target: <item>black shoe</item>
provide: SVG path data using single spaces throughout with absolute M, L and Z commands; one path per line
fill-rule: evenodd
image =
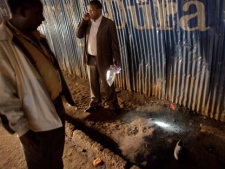
M 116 115 L 120 114 L 120 109 L 118 108 L 113 108 L 112 110 L 114 114 L 118 114 Z
M 84 111 L 87 112 L 92 112 L 96 110 L 97 108 L 97 106 L 93 107 L 89 107 Z

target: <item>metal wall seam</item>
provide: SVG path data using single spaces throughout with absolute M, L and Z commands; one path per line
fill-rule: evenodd
M 225 29 L 225 1 L 221 0 L 133 0 L 126 1 L 121 0 L 100 0 L 103 4 L 103 14 L 116 22 L 122 60 L 122 71 L 116 78 L 115 82 L 116 86 L 122 89 L 145 94 L 148 96 L 165 99 L 186 107 L 193 111 L 220 121 L 225 121 L 225 47 L 224 49 L 225 39 L 224 35 Z M 45 12 L 46 22 L 39 28 L 47 37 L 51 43 L 51 46 L 58 58 L 63 69 L 75 75 L 86 78 L 87 76 L 85 67 L 82 65 L 83 41 L 76 38 L 75 33 L 76 26 L 84 13 L 87 9 L 88 0 L 79 0 L 75 1 L 71 0 L 62 1 L 58 0 L 42 0 L 45 8 Z M 9 13 L 5 4 L 5 0 L 0 0 L 0 18 L 5 19 L 7 17 L 5 13 Z

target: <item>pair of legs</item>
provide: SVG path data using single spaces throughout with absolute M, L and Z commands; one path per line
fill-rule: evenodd
M 109 86 L 106 80 L 106 74 L 107 70 L 103 70 L 99 71 L 97 67 L 98 66 L 89 66 L 88 64 L 87 69 L 87 71 L 88 75 L 90 88 L 91 100 L 89 105 L 90 107 L 94 107 L 98 106 L 101 102 L 100 85 L 103 87 L 105 95 L 105 103 L 112 109 L 119 108 L 117 97 L 114 85 L 113 83 L 112 86 Z
M 40 144 L 36 147 L 34 148 L 32 147 L 21 139 L 20 139 L 23 149 L 28 168 L 29 169 L 63 169 L 63 164 L 62 157 L 64 149 L 65 137 L 65 111 L 61 100 L 60 98 L 60 102 L 58 102 L 55 106 L 57 112 L 63 123 L 63 127 L 48 131 L 40 132 L 36 132 L 35 135 Z

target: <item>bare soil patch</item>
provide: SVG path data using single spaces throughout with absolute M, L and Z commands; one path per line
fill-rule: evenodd
M 142 168 L 215 168 L 224 168 L 225 164 L 225 124 L 221 122 L 208 118 L 191 111 L 186 108 L 172 103 L 166 100 L 146 97 L 145 95 L 130 92 L 117 89 L 118 100 L 121 107 L 121 114 L 117 116 L 103 106 L 93 113 L 87 113 L 83 111 L 87 107 L 90 100 L 88 81 L 65 73 L 68 84 L 71 89 L 78 106 L 78 110 L 74 111 L 74 109 L 66 105 L 68 113 L 68 120 L 76 125 L 92 138 L 127 160 L 130 166 L 134 164 Z M 184 158 L 178 161 L 174 159 L 174 150 L 176 143 L 181 139 L 185 148 Z
M 77 141 L 70 138 L 73 131 L 80 130 L 104 148 L 99 151 L 103 152 L 108 150 L 119 156 L 127 162 L 125 168 L 130 168 L 134 165 L 144 169 L 150 168 L 155 169 L 171 168 L 176 169 L 184 168 L 193 169 L 206 169 L 210 168 L 223 169 L 225 165 L 225 123 L 220 122 L 200 115 L 185 108 L 162 99 L 157 99 L 153 97 L 149 98 L 144 95 L 117 89 L 117 93 L 122 114 L 116 115 L 112 112 L 103 106 L 93 113 L 87 113 L 83 111 L 88 106 L 90 99 L 88 79 L 83 79 L 69 74 L 65 72 L 65 77 L 79 108 L 76 110 L 64 102 L 67 113 L 67 135 L 64 156 L 64 161 L 65 169 L 79 168 L 83 169 L 102 168 L 112 168 L 116 166 L 123 168 L 123 165 L 115 164 L 110 165 L 106 161 L 110 161 L 110 156 L 104 158 L 106 162 L 94 168 L 92 161 L 98 156 L 98 148 L 93 145 L 90 151 L 81 146 Z M 0 126 L 1 139 L 0 142 L 0 168 L 9 169 L 15 168 L 20 169 L 25 168 L 25 163 L 18 139 L 14 136 L 10 135 Z M 174 159 L 174 148 L 179 139 L 183 141 L 185 149 L 184 158 L 178 161 Z M 73 137 L 81 137 L 79 134 Z

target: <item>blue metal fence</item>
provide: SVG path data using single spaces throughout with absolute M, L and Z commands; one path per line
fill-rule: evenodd
M 201 114 L 218 120 L 225 121 L 225 51 L 224 46 L 225 39 L 224 35 L 225 31 L 225 2 L 222 0 L 102 0 L 103 6 L 103 14 L 116 22 L 122 60 L 122 72 L 116 77 L 116 86 L 125 90 L 147 94 L 149 96 L 166 99 L 189 108 Z M 60 61 L 61 66 L 66 70 L 81 77 L 86 78 L 86 71 L 81 61 L 83 49 L 83 40 L 76 39 L 75 32 L 75 28 L 84 13 L 87 9 L 87 0 L 43 0 L 45 16 L 46 20 L 40 29 L 47 36 L 51 43 L 52 48 Z M 0 0 L 0 18 L 5 19 L 8 13 L 4 0 Z

